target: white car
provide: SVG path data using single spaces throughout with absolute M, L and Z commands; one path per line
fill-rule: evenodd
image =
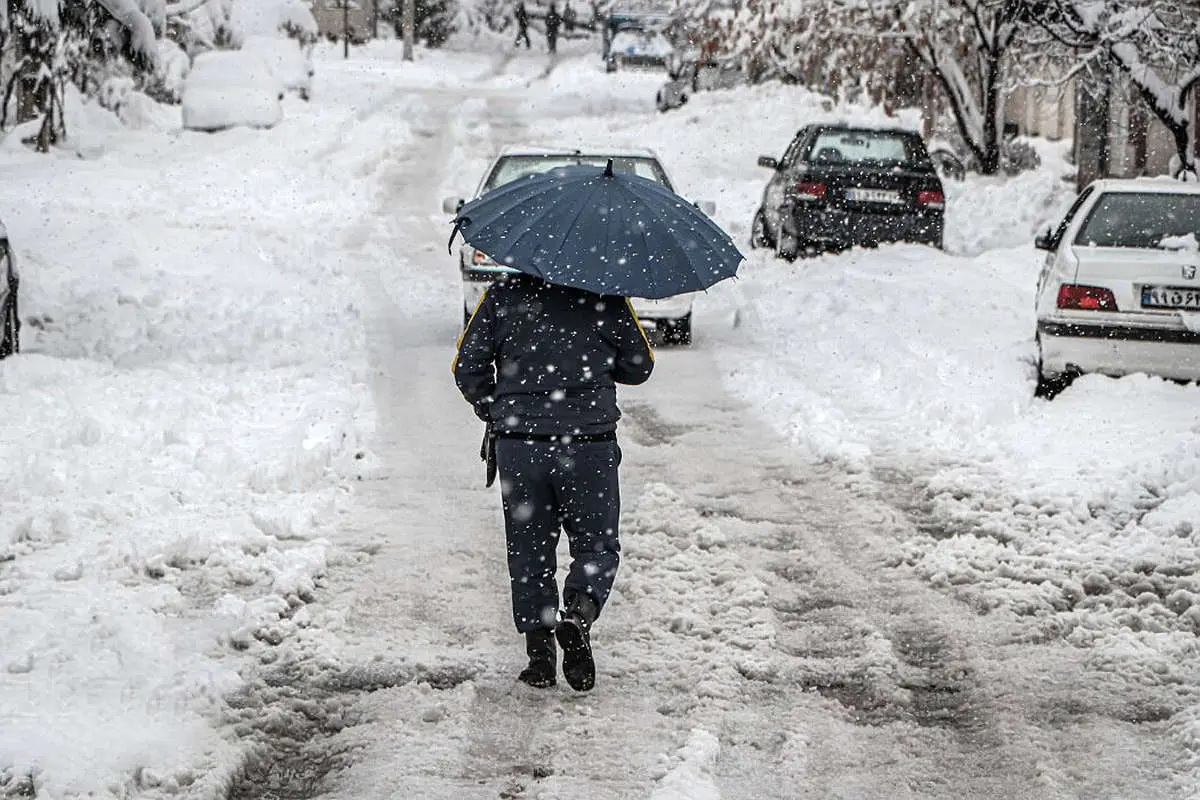
M 19 337 L 20 323 L 18 312 L 18 298 L 19 276 L 15 254 L 12 251 L 5 226 L 0 222 L 0 360 L 19 351 L 20 347 Z
M 183 128 L 211 132 L 236 127 L 271 128 L 282 119 L 283 85 L 260 55 L 239 51 L 208 51 L 197 56 L 185 81 L 181 99 Z
M 267 36 L 256 35 L 245 37 L 241 48 L 242 52 L 258 55 L 268 66 L 287 91 L 294 92 L 303 100 L 310 100 L 314 71 L 310 48 L 291 38 L 280 36 Z
M 1051 398 L 1082 373 L 1098 373 L 1116 377 L 1140 372 L 1187 382 L 1200 378 L 1200 186 L 1170 179 L 1097 180 L 1081 193 L 1058 226 L 1037 236 L 1036 247 L 1047 252 L 1038 283 L 1037 297 L 1038 393 Z
M 630 172 L 652 180 L 674 191 L 674 186 L 654 152 L 650 150 L 590 150 L 586 151 L 521 147 L 510 147 L 504 149 L 494 160 L 479 184 L 475 197 L 520 177 L 568 165 L 583 164 L 603 167 L 612 158 L 615 170 Z M 659 300 L 630 298 L 635 311 L 646 327 L 659 331 L 665 344 L 690 344 L 692 337 L 692 312 L 695 293 L 686 293 Z M 462 245 L 459 255 L 459 266 L 462 276 L 463 320 L 465 325 L 490 283 L 500 275 L 515 272 L 511 268 L 498 265 L 482 252 L 468 245 Z M 447 213 L 455 214 L 465 201 L 461 198 L 446 198 L 442 209 Z M 711 217 L 716 208 L 712 202 L 696 202 L 697 206 Z

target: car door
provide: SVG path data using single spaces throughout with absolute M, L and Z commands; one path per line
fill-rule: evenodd
M 779 161 L 778 167 L 772 174 L 764 191 L 763 207 L 766 211 L 767 221 L 771 229 L 772 239 L 777 238 L 779 234 L 781 209 L 785 201 L 788 190 L 793 182 L 792 176 L 799 161 L 800 155 L 804 150 L 806 141 L 811 128 L 807 126 L 799 131 L 790 143 Z
M 1051 274 L 1055 269 L 1056 265 L 1062 261 L 1062 245 L 1065 234 L 1080 211 L 1092 195 L 1094 191 L 1094 185 L 1089 185 L 1080 193 L 1059 222 L 1044 238 L 1039 237 L 1035 244 L 1046 252 L 1039 275 L 1037 286 L 1037 296 L 1040 296 Z

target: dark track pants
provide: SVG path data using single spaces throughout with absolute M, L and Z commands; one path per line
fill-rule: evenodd
M 501 482 L 514 620 L 518 632 L 525 633 L 555 626 L 559 604 L 556 549 L 561 531 L 566 530 L 572 562 L 564 583 L 563 598 L 568 606 L 575 595 L 587 595 L 600 611 L 609 595 L 619 563 L 618 523 L 620 510 L 618 472 L 621 454 L 617 441 L 582 443 L 535 442 L 501 438 L 496 443 L 497 468 Z

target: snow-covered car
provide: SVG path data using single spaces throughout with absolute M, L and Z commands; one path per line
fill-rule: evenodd
M 246 36 L 240 50 L 259 56 L 267 65 L 286 91 L 293 92 L 306 101 L 310 99 L 314 70 L 310 48 L 291 38 L 279 36 Z
M 667 59 L 670 79 L 661 86 L 656 94 L 656 108 L 663 113 L 686 104 L 691 95 L 697 92 L 734 87 L 746 82 L 745 75 L 740 68 L 711 61 L 682 60 L 672 57 Z
M 1082 373 L 1098 373 L 1116 377 L 1136 373 L 1147 373 L 1175 380 L 1200 381 L 1200 185 L 1144 178 L 1099 180 L 1084 189 L 1057 226 L 1038 235 L 1034 246 L 1046 252 L 1037 287 L 1038 394 L 1052 397 Z
M 664 67 L 674 48 L 664 33 L 656 28 L 630 25 L 619 30 L 613 35 L 606 58 L 606 71 L 613 72 L 625 67 Z
M 15 254 L 12 251 L 6 228 L 0 222 L 0 360 L 19 351 L 19 339 L 20 323 L 18 313 L 18 298 L 19 276 Z
M 658 157 L 652 150 L 572 150 L 525 147 L 508 147 L 501 151 L 484 175 L 473 197 L 477 197 L 490 190 L 524 176 L 568 165 L 583 164 L 604 167 L 611 158 L 615 170 L 630 172 L 654 181 L 674 191 L 674 187 Z M 686 293 L 659 300 L 630 298 L 635 311 L 646 326 L 658 331 L 665 344 L 690 344 L 692 337 L 692 313 L 695 293 Z M 459 267 L 462 278 L 462 314 L 465 327 L 487 287 L 499 276 L 512 273 L 513 269 L 497 264 L 484 253 L 469 245 L 462 245 L 459 251 Z M 455 214 L 465 201 L 461 196 L 444 199 L 443 212 Z M 696 202 L 697 206 L 710 216 L 716 211 L 712 202 Z
M 236 127 L 269 128 L 278 124 L 282 117 L 283 84 L 259 54 L 241 51 L 208 51 L 196 57 L 184 85 L 182 95 L 182 124 L 185 129 L 213 132 Z
M 802 127 L 780 158 L 761 156 L 757 164 L 773 171 L 752 222 L 751 247 L 774 247 L 777 256 L 789 261 L 806 252 L 836 251 L 855 246 L 872 246 L 889 242 L 914 242 L 941 248 L 943 242 L 945 198 L 942 184 L 918 132 L 899 128 L 823 122 Z

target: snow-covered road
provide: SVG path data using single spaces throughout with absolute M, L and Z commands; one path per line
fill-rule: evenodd
M 902 246 L 787 265 L 753 253 L 741 278 L 701 299 L 693 348 L 661 349 L 651 382 L 622 392 L 623 562 L 609 609 L 594 631 L 599 673 L 595 692 L 535 691 L 514 681 L 524 651 L 511 627 L 498 495 L 483 486 L 478 425 L 449 378 L 461 300 L 441 197 L 469 192 L 498 146 L 532 142 L 652 144 L 687 195 L 718 201 L 718 219 L 742 240 L 763 178 L 752 170 L 757 152 L 774 152 L 820 104 L 797 90 L 756 88 L 695 98 L 683 113 L 654 114 L 654 75 L 603 75 L 595 55 L 567 52 L 552 71 L 537 53 L 425 52 L 414 66 L 383 45 L 321 62 L 313 104 L 292 103 L 280 129 L 216 135 L 108 131 L 96 161 L 4 154 L 6 221 L 29 268 L 31 352 L 0 366 L 4 493 L 0 514 L 0 795 L 49 797 L 610 798 L 721 800 L 784 798 L 1177 798 L 1195 796 L 1200 665 L 1191 612 L 1200 555 L 1192 526 L 1200 436 L 1193 389 L 1144 379 L 1082 381 L 1052 406 L 1030 398 L 1026 331 L 1033 259 L 1022 232 L 1062 202 L 1054 167 L 958 198 L 952 256 Z M 1071 462 L 1070 436 L 1113 445 L 1108 457 Z M 987 300 L 970 309 L 957 302 L 972 286 Z M 1118 416 L 1132 402 L 1150 419 Z

